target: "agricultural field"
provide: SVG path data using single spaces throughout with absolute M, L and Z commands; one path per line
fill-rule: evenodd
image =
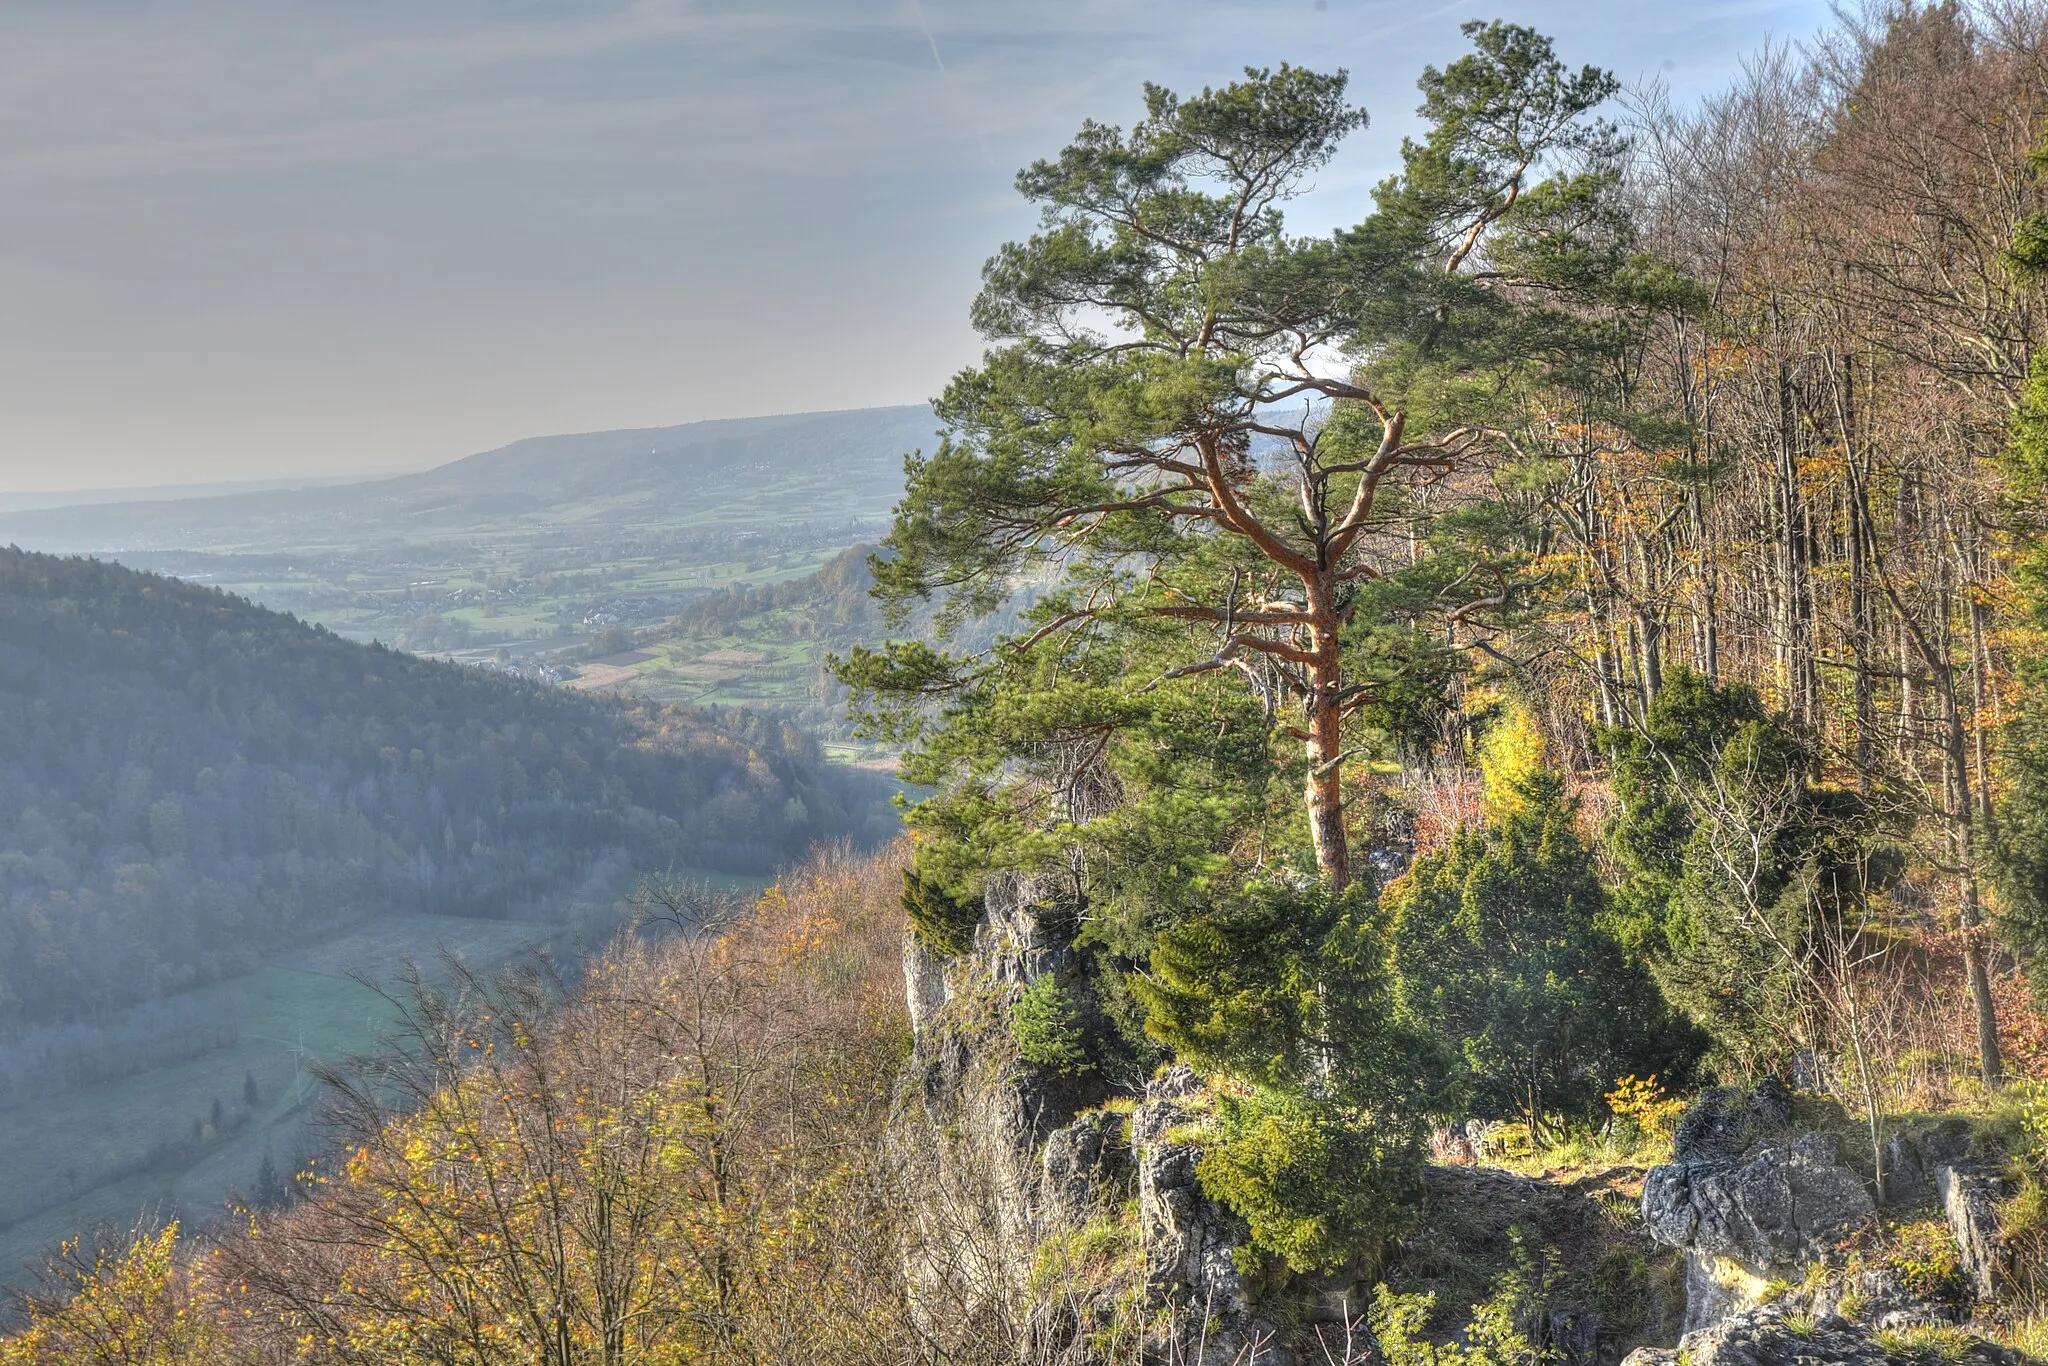
M 191 1059 L 56 1095 L 22 1100 L 0 1108 L 0 1284 L 19 1284 L 40 1255 L 79 1231 L 133 1225 L 138 1219 L 179 1217 L 204 1222 L 226 1213 L 230 1192 L 253 1199 L 265 1157 L 284 1181 L 322 1144 L 313 1124 L 320 1094 L 306 1064 L 378 1050 L 396 1019 L 390 1002 L 349 973 L 392 984 L 404 962 L 417 962 L 430 974 L 444 951 L 486 970 L 545 944 L 556 931 L 540 924 L 396 915 L 308 948 L 282 963 L 190 995 L 229 1020 L 231 1041 Z

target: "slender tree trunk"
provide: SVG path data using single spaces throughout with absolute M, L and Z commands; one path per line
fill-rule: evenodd
M 1645 711 L 1661 691 L 1663 679 L 1662 660 L 1663 623 L 1661 617 L 1646 611 L 1639 616 L 1643 682 L 1645 697 Z
M 1955 694 L 1955 681 L 1951 671 L 1945 686 L 1946 731 L 1943 761 L 1949 777 L 1951 852 L 1961 880 L 1957 922 L 1962 934 L 1966 976 L 1975 1015 L 1982 1081 L 1989 1090 L 2002 1082 L 2002 1062 L 1998 1040 L 1995 1005 L 1991 993 L 1980 931 L 1983 923 L 1979 890 L 1973 862 L 1973 809 L 1964 726 Z
M 1867 539 L 1861 512 L 1863 500 L 1856 495 L 1857 467 L 1852 455 L 1848 465 L 1852 491 L 1848 500 L 1851 645 L 1854 656 L 1854 752 L 1859 790 L 1868 791 L 1872 774 L 1872 737 L 1876 727 L 1875 704 L 1870 668 L 1873 647 L 1873 632 L 1865 550 Z
M 1874 626 L 1869 579 L 1868 549 L 1872 540 L 1865 510 L 1867 506 L 1858 441 L 1854 356 L 1844 355 L 1841 364 L 1840 417 L 1844 447 L 1846 550 L 1849 576 L 1851 649 L 1854 657 L 1854 761 L 1859 790 L 1868 792 L 1872 777 L 1872 740 L 1877 727 L 1871 665 L 1874 648 Z
M 1695 611 L 1698 623 L 1698 670 L 1710 681 L 1718 682 L 1720 669 L 1718 623 L 1718 564 L 1713 550 L 1706 515 L 1706 499 L 1700 490 L 1694 489 L 1691 498 L 1694 542 L 1700 557 Z
M 1342 773 L 1344 696 L 1338 615 L 1328 586 L 1312 582 L 1307 585 L 1308 608 L 1313 619 L 1311 634 L 1313 661 L 1306 668 L 1308 686 L 1306 751 L 1309 767 L 1304 796 L 1318 869 L 1332 891 L 1343 891 L 1352 879 L 1345 822 Z

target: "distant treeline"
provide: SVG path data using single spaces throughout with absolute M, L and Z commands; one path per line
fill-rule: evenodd
M 0 1024 L 74 1018 L 247 970 L 285 944 L 324 937 L 349 923 L 396 911 L 498 916 L 549 914 L 576 900 L 609 900 L 644 870 L 685 864 L 742 873 L 766 873 L 823 838 L 883 838 L 893 826 L 876 776 L 828 767 L 813 741 L 776 722 L 593 698 L 361 645 L 217 592 L 103 563 L 0 550 Z

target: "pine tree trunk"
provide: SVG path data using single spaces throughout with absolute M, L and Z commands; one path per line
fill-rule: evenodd
M 1306 668 L 1310 694 L 1306 701 L 1308 775 L 1304 791 L 1310 831 L 1319 871 L 1332 891 L 1343 891 L 1350 883 L 1350 859 L 1345 825 L 1342 769 L 1343 675 L 1339 636 L 1340 622 L 1327 586 L 1308 584 L 1308 606 L 1314 620 L 1311 629 L 1314 661 Z

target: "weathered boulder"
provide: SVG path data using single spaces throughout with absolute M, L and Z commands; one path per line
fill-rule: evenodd
M 1920 1298 L 1907 1289 L 1891 1269 L 1879 1267 L 1858 1271 L 1825 1285 L 1808 1298 L 1814 1312 L 1840 1315 L 1873 1330 L 1896 1331 L 1912 1328 L 1952 1326 L 1958 1317 L 1949 1307 Z
M 1767 1279 L 1733 1259 L 1689 1247 L 1684 1250 L 1682 1287 L 1684 1296 L 1682 1331 L 1696 1331 L 1756 1305 L 1768 1284 Z
M 1798 1269 L 1823 1253 L 1845 1230 L 1874 1213 L 1874 1204 L 1859 1175 L 1838 1163 L 1833 1137 L 1823 1133 L 1790 1134 L 1791 1099 L 1780 1084 L 1768 1081 L 1748 1093 L 1716 1087 L 1703 1094 L 1681 1118 L 1674 1139 L 1674 1162 L 1652 1169 L 1645 1180 L 1640 1211 L 1653 1239 L 1686 1252 L 1686 1331 L 1697 1331 L 1755 1304 L 1768 1280 Z
M 1994 1299 L 2002 1285 L 1998 1240 L 1999 1226 L 1998 1205 L 2003 1193 L 2000 1179 L 1991 1172 L 1945 1165 L 1935 1171 L 1935 1185 L 1957 1243 L 1961 1267 L 1971 1275 L 1979 1299 Z
M 1896 1351 L 1866 1328 L 1835 1315 L 1796 1315 L 1774 1305 L 1746 1310 L 1708 1328 L 1687 1333 L 1677 1349 L 1640 1348 L 1625 1357 L 1621 1366 L 1673 1366 L 1681 1360 L 1689 1366 L 1905 1366 L 1925 1360 L 1922 1355 Z M 1944 1358 L 1971 1366 L 2020 1366 L 2019 1354 L 1978 1339 L 1970 1339 L 1956 1344 L 1960 1354 Z
M 1823 1134 L 1806 1134 L 1789 1143 L 1765 1140 L 1739 1160 L 1713 1158 L 1676 1162 L 1652 1169 L 1645 1182 L 1641 1212 L 1653 1237 L 1666 1244 L 1736 1261 L 1759 1272 L 1802 1265 L 1821 1253 L 1842 1231 L 1873 1213 L 1874 1205 L 1858 1174 L 1836 1163 L 1833 1139 Z
M 1905 1129 L 1894 1130 L 1883 1145 L 1883 1189 L 1885 1202 L 1894 1205 L 1913 1205 L 1937 1199 L 1933 1176 L 1940 1167 L 1956 1165 L 1968 1154 L 1972 1142 L 1969 1121 L 1952 1116 L 1917 1132 Z

